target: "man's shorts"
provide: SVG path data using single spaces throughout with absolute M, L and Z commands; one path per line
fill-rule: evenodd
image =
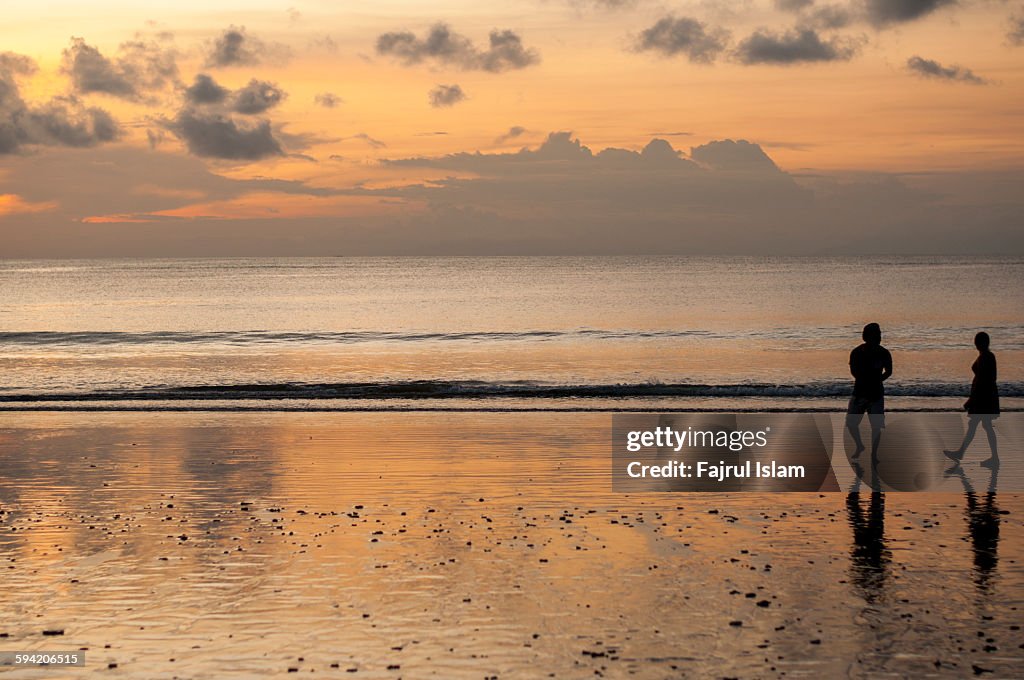
M 861 416 L 866 413 L 869 415 L 869 421 L 873 429 L 885 428 L 884 403 L 884 396 L 875 399 L 853 396 L 849 402 L 847 413 L 851 416 Z M 861 418 L 848 418 L 848 422 L 860 423 Z

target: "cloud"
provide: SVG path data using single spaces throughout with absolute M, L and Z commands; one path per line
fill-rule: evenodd
M 204 65 L 209 68 L 258 65 L 270 57 L 281 59 L 287 58 L 289 52 L 286 46 L 275 44 L 269 44 L 248 34 L 244 26 L 236 26 L 232 25 L 215 38 L 207 54 Z
M 211 76 L 204 74 L 198 74 L 195 77 L 192 85 L 185 89 L 184 95 L 187 102 L 194 104 L 218 104 L 224 102 L 228 97 L 230 93 L 230 89 L 220 86 Z
M 474 234 L 492 243 L 490 252 L 521 248 L 537 253 L 590 252 L 696 252 L 736 239 L 769 240 L 760 233 L 776 227 L 775 219 L 763 220 L 765 212 L 786 214 L 786 220 L 807 207 L 807 194 L 769 160 L 755 143 L 723 141 L 695 149 L 699 162 L 685 158 L 664 139 L 653 139 L 640 150 L 609 147 L 595 152 L 567 131 L 551 133 L 541 145 L 511 153 L 464 152 L 437 157 L 404 158 L 385 160 L 385 166 L 438 169 L 454 175 L 425 184 L 374 190 L 370 193 L 429 204 L 431 215 L 419 223 L 449 224 L 441 241 L 453 238 L 451 233 Z
M 310 50 L 332 55 L 338 53 L 338 43 L 328 34 L 312 38 L 311 38 L 308 45 Z
M 777 64 L 784 65 L 802 63 L 844 61 L 851 59 L 858 52 L 859 46 L 857 42 L 839 37 L 823 40 L 813 28 L 799 27 L 781 34 L 759 29 L 745 39 L 737 46 L 736 55 L 743 64 Z
M 638 5 L 641 0 L 566 0 L 568 5 L 581 12 L 590 10 L 607 11 L 616 11 L 634 7 Z
M 680 158 L 666 140 L 654 139 L 640 152 L 610 147 L 595 154 L 569 131 L 560 131 L 549 134 L 544 142 L 535 149 L 524 148 L 514 153 L 502 153 L 488 154 L 462 152 L 434 158 L 423 157 L 385 160 L 385 164 L 397 166 L 435 168 L 475 172 L 487 175 L 519 174 L 529 167 L 541 174 L 546 174 L 555 169 L 559 171 L 578 165 L 598 169 L 612 170 L 632 166 L 662 171 L 667 170 L 689 172 L 699 168 L 695 163 Z
M 908 59 L 906 65 L 911 72 L 923 77 L 949 81 L 962 82 L 978 85 L 988 84 L 989 81 L 977 75 L 970 69 L 956 65 L 943 66 L 937 61 L 926 59 L 915 55 Z
M 279 104 L 287 95 L 276 84 L 266 81 L 251 79 L 247 85 L 234 92 L 232 96 L 232 110 L 236 112 L 249 115 L 261 113 Z
M 243 87 L 233 91 L 220 85 L 208 74 L 197 74 L 192 85 L 184 90 L 184 99 L 187 104 L 201 106 L 210 106 L 228 104 L 231 111 L 248 115 L 259 114 L 279 105 L 288 95 L 274 83 L 253 78 Z
M 338 141 L 344 141 L 348 139 L 358 139 L 363 141 L 371 147 L 376 149 L 385 148 L 387 145 L 382 141 L 374 138 L 364 132 L 362 132 L 351 136 L 342 138 Z
M 758 144 L 742 140 L 725 140 L 713 141 L 703 145 L 691 148 L 690 158 L 701 164 L 714 169 L 748 172 L 782 172 Z
M 4 193 L 17 195 L 27 204 L 57 203 L 52 211 L 19 212 L 0 221 L 0 239 L 8 256 L 31 257 L 274 255 L 523 254 L 880 254 L 1024 253 L 1024 199 L 1020 197 L 1021 171 L 953 171 L 905 175 L 793 176 L 762 158 L 755 144 L 718 140 L 693 148 L 689 159 L 658 138 L 642 149 L 590 149 L 568 132 L 550 134 L 543 143 L 515 153 L 467 153 L 390 161 L 404 178 L 411 175 L 402 166 L 437 168 L 429 182 L 329 188 L 283 179 L 236 179 L 216 174 L 198 157 L 117 144 L 86 153 L 39 153 L 5 159 Z M 151 222 L 151 228 L 140 230 L 136 222 Z
M 774 4 L 777 9 L 788 12 L 798 12 L 813 5 L 816 0 L 774 0 Z
M 177 55 L 176 51 L 157 42 L 140 40 L 129 41 L 121 44 L 116 58 L 111 59 L 103 55 L 96 47 L 89 45 L 81 38 L 72 38 L 71 45 L 62 52 L 62 71 L 70 77 L 74 91 L 80 94 L 99 93 L 130 100 L 142 100 L 148 92 L 163 89 L 166 85 L 176 83 L 178 79 Z
M 464 152 L 435 157 L 400 158 L 384 161 L 386 167 L 437 169 L 449 175 L 423 183 L 361 190 L 368 195 L 393 198 L 429 208 L 405 226 L 394 222 L 377 233 L 380 239 L 372 252 L 490 253 L 616 253 L 779 253 L 798 254 L 877 253 L 881 243 L 888 252 L 968 252 L 1005 247 L 1017 253 L 1024 243 L 1016 224 L 1024 215 L 1024 201 L 1014 197 L 1014 172 L 995 180 L 955 173 L 947 178 L 914 178 L 912 183 L 892 174 L 844 179 L 813 178 L 801 181 L 779 168 L 758 144 L 742 140 L 719 139 L 692 148 L 687 159 L 663 139 L 654 139 L 640 151 L 617 148 L 592 150 L 568 132 L 556 132 L 538 146 L 511 153 Z M 962 234 L 962 223 L 978 224 L 985 237 Z M 994 186 L 980 200 L 975 194 L 978 187 Z M 957 197 L 948 193 L 944 187 L 956 187 Z
M 512 140 L 520 137 L 529 131 L 525 127 L 519 126 L 513 126 L 508 129 L 508 131 L 496 138 L 494 144 L 499 145 L 504 144 Z
M 34 145 L 47 146 L 90 147 L 117 139 L 120 135 L 120 126 L 108 112 L 100 108 L 84 106 L 76 97 L 54 97 L 49 102 L 38 105 L 29 104 L 21 96 L 18 79 L 35 73 L 36 65 L 31 59 L 22 55 L 7 52 L 0 54 L 0 155 L 16 153 Z
M 1018 46 L 1024 45 L 1024 13 L 1011 16 L 1009 20 L 1009 26 L 1007 34 L 1007 38 L 1011 45 Z
M 275 135 L 268 120 L 252 122 L 240 121 L 222 113 L 202 113 L 186 107 L 172 120 L 163 121 L 164 127 L 184 142 L 189 151 L 197 156 L 240 161 L 249 161 L 284 155 L 284 150 Z
M 449 85 L 439 84 L 428 93 L 428 98 L 431 106 L 435 108 L 451 107 L 467 98 L 466 94 L 458 84 Z
M 10 52 L 0 52 L 0 78 L 4 78 L 6 83 L 9 79 L 12 83 L 15 76 L 29 76 L 35 74 L 38 69 L 37 65 L 30 57 Z M 1 89 L 0 94 L 5 93 Z
M 849 8 L 836 4 L 817 7 L 807 14 L 804 20 L 808 25 L 821 29 L 829 30 L 843 28 L 853 23 L 855 17 Z
M 591 6 L 604 9 L 618 9 L 635 6 L 640 0 L 569 0 L 570 4 L 580 7 Z
M 436 23 L 422 40 L 411 32 L 392 32 L 379 35 L 375 50 L 381 55 L 394 57 L 407 66 L 429 61 L 466 70 L 479 70 L 496 73 L 525 68 L 539 62 L 539 55 L 535 50 L 525 48 L 519 35 L 510 30 L 492 30 L 489 35 L 489 45 L 487 49 L 478 48 L 470 39 L 452 30 L 446 23 Z
M 711 63 L 725 49 L 729 36 L 728 32 L 720 28 L 707 29 L 704 23 L 688 17 L 676 17 L 671 15 L 662 18 L 641 33 L 634 45 L 635 51 L 654 51 L 666 56 L 686 55 L 691 62 L 702 63 Z
M 322 92 L 314 96 L 314 103 L 325 108 L 334 108 L 344 103 L 343 99 L 331 92 Z
M 151 128 L 147 128 L 146 133 L 147 139 L 150 149 L 156 149 L 166 140 L 166 133 L 162 130 L 155 130 Z
M 864 11 L 869 22 L 879 27 L 902 23 L 910 22 L 928 15 L 943 7 L 956 4 L 956 0 L 864 0 Z
M 58 205 L 56 201 L 36 202 L 27 201 L 22 197 L 16 194 L 12 194 L 8 193 L 4 194 L 0 193 L 0 218 L 9 215 L 53 211 Z
M 244 242 L 249 225 L 227 236 L 207 221 L 186 236 L 182 231 L 188 219 L 174 216 L 175 212 L 198 205 L 235 200 L 246 202 L 264 195 L 271 206 L 330 200 L 338 191 L 293 180 L 231 178 L 212 172 L 204 160 L 169 150 L 151 150 L 128 144 L 100 148 L 88 153 L 36 153 L 5 159 L 14 172 L 5 180 L 2 192 L 17 195 L 16 214 L 0 221 L 0 237 L 5 255 L 26 254 L 37 244 L 45 244 L 42 250 L 58 255 L 145 252 L 165 254 L 183 246 L 197 256 L 205 252 L 195 239 L 225 245 Z M 134 225 L 143 222 L 171 222 L 175 224 L 141 233 Z M 68 181 L 54 181 L 57 176 Z

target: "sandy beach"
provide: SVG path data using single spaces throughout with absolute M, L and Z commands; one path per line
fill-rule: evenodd
M 7 677 L 48 677 L 226 678 L 315 673 L 317 677 L 640 677 L 1012 677 L 1024 659 L 1021 495 L 951 494 L 618 494 L 610 492 L 606 414 L 4 413 L 0 422 L 0 555 L 5 587 L 0 603 L 0 633 L 7 649 L 86 651 L 86 669 L 0 670 Z

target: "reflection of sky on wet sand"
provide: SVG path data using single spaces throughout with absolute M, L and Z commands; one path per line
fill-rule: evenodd
M 6 414 L 0 422 L 0 558 L 6 592 L 0 603 L 0 649 L 88 649 L 88 665 L 136 677 L 245 677 L 290 669 L 342 675 L 351 667 L 370 677 L 595 676 L 759 675 L 910 674 L 971 675 L 973 665 L 1006 676 L 1020 666 L 1024 637 L 1019 629 L 1024 583 L 1020 495 L 987 496 L 983 483 L 968 494 L 889 494 L 881 505 L 865 488 L 857 494 L 627 495 L 610 493 L 606 415 L 540 414 Z M 65 629 L 62 637 L 42 637 L 42 629 Z M 39 671 L 11 671 L 8 677 L 35 676 Z

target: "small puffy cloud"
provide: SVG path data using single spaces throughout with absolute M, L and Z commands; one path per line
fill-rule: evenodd
M 228 104 L 231 111 L 248 115 L 260 114 L 277 105 L 286 98 L 287 94 L 274 83 L 251 78 L 247 85 L 234 91 L 220 85 L 208 74 L 200 74 L 195 77 L 193 84 L 184 90 L 184 98 L 188 105 L 205 106 Z
M 206 74 L 198 74 L 195 77 L 192 85 L 185 89 L 185 98 L 189 103 L 196 104 L 218 104 L 224 102 L 230 94 L 230 90 L 220 85 L 210 76 Z
M 274 83 L 252 79 L 247 85 L 234 92 L 232 96 L 232 110 L 238 113 L 250 115 L 261 113 L 277 105 L 286 97 L 286 93 L 279 88 Z
M 671 15 L 662 18 L 641 33 L 634 45 L 635 51 L 654 51 L 666 56 L 686 55 L 691 62 L 710 63 L 725 49 L 729 36 L 728 32 L 720 28 L 709 28 L 703 23 L 688 17 L 676 17 Z
M 858 52 L 859 44 L 852 40 L 836 37 L 825 40 L 813 29 L 804 27 L 777 34 L 764 29 L 759 29 L 745 39 L 737 46 L 736 55 L 743 64 L 774 64 L 785 65 L 801 63 L 845 61 L 850 59 Z
M 198 156 L 239 161 L 246 160 L 250 161 L 284 154 L 284 150 L 274 134 L 269 121 L 261 120 L 253 123 L 241 121 L 221 113 L 205 113 L 186 108 L 172 120 L 164 121 L 164 126 L 184 143 L 190 152 Z
M 288 49 L 284 45 L 269 44 L 247 33 L 245 27 L 232 25 L 221 33 L 213 42 L 206 56 L 205 66 L 211 68 L 255 65 L 261 63 L 269 57 L 283 58 L 288 55 Z
M 440 84 L 431 90 L 428 94 L 428 98 L 431 106 L 437 108 L 450 107 L 466 99 L 466 94 L 458 84 L 448 85 Z
M 957 0 L 864 0 L 864 11 L 869 22 L 879 27 L 913 21 L 928 15 L 943 7 L 955 4 Z
M 314 96 L 314 103 L 325 108 L 335 108 L 343 103 L 343 99 L 335 94 L 330 92 L 322 92 Z
M 520 37 L 510 29 L 501 31 L 492 31 L 489 35 L 489 49 L 481 53 L 480 60 L 481 68 L 486 71 L 493 72 L 524 68 L 538 62 L 540 57 L 535 50 L 524 48 Z
M 511 126 L 509 130 L 495 139 L 495 144 L 500 145 L 508 142 L 514 139 L 518 138 L 527 133 L 527 128 L 520 126 Z
M 978 85 L 989 84 L 987 80 L 977 75 L 970 69 L 956 65 L 944 66 L 935 60 L 925 59 L 916 55 L 909 58 L 906 65 L 909 70 L 916 75 L 927 78 L 956 82 L 961 82 Z
M 1020 14 L 1014 15 L 1010 17 L 1009 26 L 1007 34 L 1007 38 L 1011 45 L 1020 46 L 1024 45 L 1024 11 Z
M 379 35 L 375 49 L 379 55 L 394 57 L 407 66 L 429 61 L 466 70 L 481 70 L 495 73 L 525 68 L 538 62 L 539 56 L 536 50 L 525 48 L 519 35 L 510 30 L 492 30 L 489 35 L 489 46 L 485 49 L 479 48 L 468 38 L 452 30 L 446 23 L 436 23 L 424 37 L 420 38 L 411 32 L 392 32 Z
M 131 100 L 141 100 L 148 92 L 161 89 L 169 84 L 178 82 L 178 70 L 175 51 L 155 41 L 134 40 L 123 43 L 119 46 L 118 56 L 112 59 L 103 55 L 99 49 L 86 43 L 82 38 L 73 38 L 70 46 L 63 51 L 62 69 L 70 78 L 75 92 L 81 94 L 100 93 Z
M 86 107 L 75 97 L 55 97 L 45 104 L 31 105 L 21 97 L 18 79 L 33 74 L 36 70 L 35 62 L 25 56 L 7 52 L 0 54 L 0 155 L 20 152 L 27 147 L 38 145 L 78 147 L 90 147 L 117 139 L 120 135 L 120 128 L 116 120 L 105 110 L 95 107 Z

